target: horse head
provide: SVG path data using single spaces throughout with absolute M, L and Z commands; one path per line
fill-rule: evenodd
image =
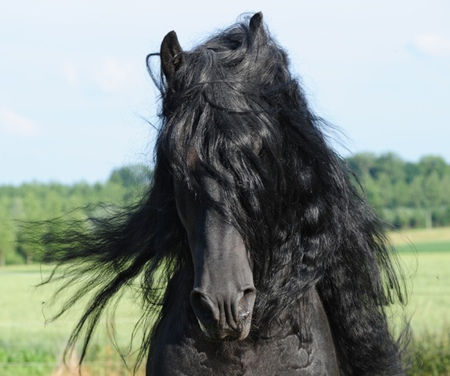
M 191 305 L 201 329 L 208 339 L 216 341 L 244 340 L 250 332 L 252 317 L 256 294 L 252 270 L 252 262 L 245 240 L 236 227 L 220 211 L 215 204 L 227 200 L 220 182 L 208 176 L 199 176 L 196 181 L 203 195 L 199 195 L 196 190 L 190 188 L 183 178 L 174 178 L 174 187 L 175 199 L 178 215 L 187 235 L 194 271 L 194 282 L 190 296 Z M 168 90 L 176 94 L 178 85 L 176 72 L 185 64 L 185 56 L 179 43 L 176 33 L 172 31 L 164 39 L 161 46 L 161 67 L 164 74 Z M 189 169 L 194 171 L 199 160 L 194 147 L 190 145 L 187 154 Z M 262 19 L 261 14 L 256 14 L 250 22 L 256 35 Z M 234 180 L 234 184 L 243 184 Z

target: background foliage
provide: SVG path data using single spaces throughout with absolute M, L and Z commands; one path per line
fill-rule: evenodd
M 70 186 L 57 183 L 42 184 L 38 183 L 28 183 L 17 186 L 0 186 L 0 265 L 32 263 L 33 259 L 33 246 L 25 232 L 34 227 L 29 222 L 48 220 L 62 217 L 67 220 L 74 219 L 81 219 L 99 215 L 110 206 L 119 206 L 131 204 L 134 200 L 138 199 L 142 192 L 149 186 L 152 174 L 151 170 L 141 164 L 123 167 L 113 170 L 108 180 L 104 183 L 88 184 L 84 182 L 76 183 Z
M 450 167 L 443 158 L 435 156 L 425 156 L 417 163 L 406 162 L 393 153 L 384 154 L 378 157 L 372 154 L 365 153 L 356 155 L 347 159 L 348 164 L 360 181 L 370 203 L 387 222 L 398 228 L 430 228 L 436 226 L 450 225 Z

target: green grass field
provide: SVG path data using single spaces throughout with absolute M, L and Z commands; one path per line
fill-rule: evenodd
M 0 376 L 61 376 L 70 374 L 61 363 L 61 356 L 67 338 L 81 311 L 81 306 L 70 317 L 66 316 L 54 323 L 45 323 L 52 313 L 43 302 L 48 302 L 52 292 L 49 287 L 35 288 L 49 272 L 49 269 L 42 269 L 38 266 L 8 267 L 0 269 Z M 423 230 L 391 235 L 392 242 L 399 251 L 400 261 L 404 269 L 410 294 L 407 315 L 411 317 L 411 324 L 416 338 L 447 338 L 447 342 L 439 345 L 440 356 L 448 361 L 449 356 L 448 339 L 450 325 L 448 321 L 450 302 L 450 228 L 431 230 Z M 115 355 L 114 344 L 108 340 L 106 319 L 95 336 L 92 349 L 88 356 L 83 375 L 115 376 L 131 374 L 122 365 L 119 356 Z M 115 321 L 118 345 L 125 351 L 138 314 L 137 300 L 131 297 L 126 297 L 119 308 Z M 425 371 L 411 374 L 424 375 L 447 375 L 450 370 L 450 363 L 447 368 L 438 368 L 432 365 Z M 69 366 L 74 366 L 76 355 L 69 362 Z M 436 362 L 433 357 L 429 362 Z
M 49 269 L 42 269 L 38 266 L 19 266 L 0 269 L 0 352 L 0 375 L 5 376 L 34 375 L 39 376 L 76 374 L 77 353 L 68 361 L 74 372 L 69 373 L 61 362 L 64 348 L 71 331 L 82 311 L 82 305 L 76 307 L 70 316 L 66 315 L 54 322 L 48 322 L 53 314 L 57 313 L 57 305 L 50 305 L 53 288 L 48 286 L 37 287 L 49 273 Z M 108 333 L 113 327 L 116 334 L 116 340 L 122 352 L 126 353 L 130 342 L 130 337 L 137 319 L 139 318 L 137 302 L 129 296 L 125 296 L 117 311 L 114 321 L 104 319 L 101 323 L 98 331 L 94 337 L 91 349 L 86 359 L 86 366 L 82 375 L 130 375 L 115 349 L 116 344 L 109 339 Z
M 439 332 L 450 329 L 449 315 L 450 301 L 450 228 L 441 228 L 428 230 L 414 230 L 390 235 L 391 241 L 399 253 L 400 262 L 404 272 L 409 293 L 409 300 L 407 308 L 407 314 L 411 319 L 411 323 L 414 331 L 418 336 L 424 332 Z

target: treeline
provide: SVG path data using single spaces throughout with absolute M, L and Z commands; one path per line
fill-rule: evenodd
M 35 249 L 32 238 L 38 236 L 40 229 L 45 230 L 46 226 L 37 224 L 50 219 L 61 218 L 65 221 L 83 219 L 94 216 L 101 216 L 103 211 L 107 211 L 116 207 L 131 204 L 140 198 L 151 182 L 152 172 L 146 167 L 142 165 L 133 165 L 116 169 L 111 173 L 109 179 L 104 183 L 89 184 L 82 182 L 71 185 L 65 185 L 57 183 L 42 184 L 38 183 L 28 183 L 17 186 L 0 186 L 0 265 L 31 263 L 35 255 Z M 57 226 L 57 222 L 51 222 L 47 225 Z
M 43 184 L 37 183 L 22 184 L 21 186 L 0 186 L 0 265 L 31 262 L 34 256 L 34 248 L 26 233 L 31 222 L 60 217 L 67 219 L 81 219 L 100 215 L 110 207 L 130 204 L 140 197 L 143 190 L 147 189 L 151 181 L 152 171 L 142 165 L 133 165 L 114 170 L 106 182 L 93 184 L 79 183 L 68 186 L 56 183 Z M 396 155 L 391 153 L 378 156 L 366 153 L 347 158 L 346 162 L 361 184 L 361 189 L 371 204 L 385 220 L 398 228 L 412 228 L 450 225 L 450 166 L 442 158 L 434 156 L 423 157 L 418 163 L 406 162 Z M 100 202 L 104 204 L 95 205 Z
M 450 167 L 443 158 L 436 156 L 425 156 L 417 163 L 406 162 L 395 154 L 389 153 L 378 156 L 366 153 L 356 155 L 347 159 L 347 163 L 360 182 L 368 201 L 385 220 L 397 228 L 418 228 L 450 225 Z

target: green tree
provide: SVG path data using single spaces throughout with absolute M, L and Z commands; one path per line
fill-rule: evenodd
M 417 206 L 419 208 L 423 210 L 425 214 L 425 226 L 429 228 L 433 227 L 432 215 L 432 211 L 443 203 L 445 195 L 443 191 L 438 171 L 433 171 L 426 175 L 420 175 L 414 180 L 411 187 L 411 191 Z
M 387 177 L 393 184 L 402 181 L 404 181 L 406 176 L 405 171 L 405 162 L 397 155 L 393 153 L 386 153 L 377 158 L 373 169 L 372 174 L 375 179 L 384 179 Z
M 16 238 L 14 225 L 8 209 L 8 203 L 4 198 L 0 202 L 0 266 L 4 266 L 8 258 L 14 253 L 15 249 L 15 242 Z
M 425 226 L 430 227 L 434 225 L 433 221 L 440 225 L 450 224 L 450 218 L 446 214 L 450 209 L 450 167 L 443 158 L 435 156 L 425 156 L 417 163 L 406 162 L 394 153 L 387 153 L 377 157 L 373 154 L 363 153 L 348 158 L 347 163 L 359 179 L 363 187 L 370 204 L 387 220 L 399 226 Z
M 360 153 L 348 158 L 346 160 L 351 170 L 358 178 L 358 179 L 362 181 L 372 174 L 376 164 L 376 155 L 369 153 Z
M 110 183 L 119 184 L 126 188 L 135 187 L 149 184 L 152 176 L 151 170 L 145 165 L 138 164 L 136 165 L 132 165 L 126 166 L 113 170 L 108 181 Z
M 427 176 L 432 175 L 430 174 L 436 173 L 440 179 L 449 171 L 446 163 L 444 159 L 440 157 L 436 156 L 425 156 L 420 160 L 418 165 L 422 175 Z

